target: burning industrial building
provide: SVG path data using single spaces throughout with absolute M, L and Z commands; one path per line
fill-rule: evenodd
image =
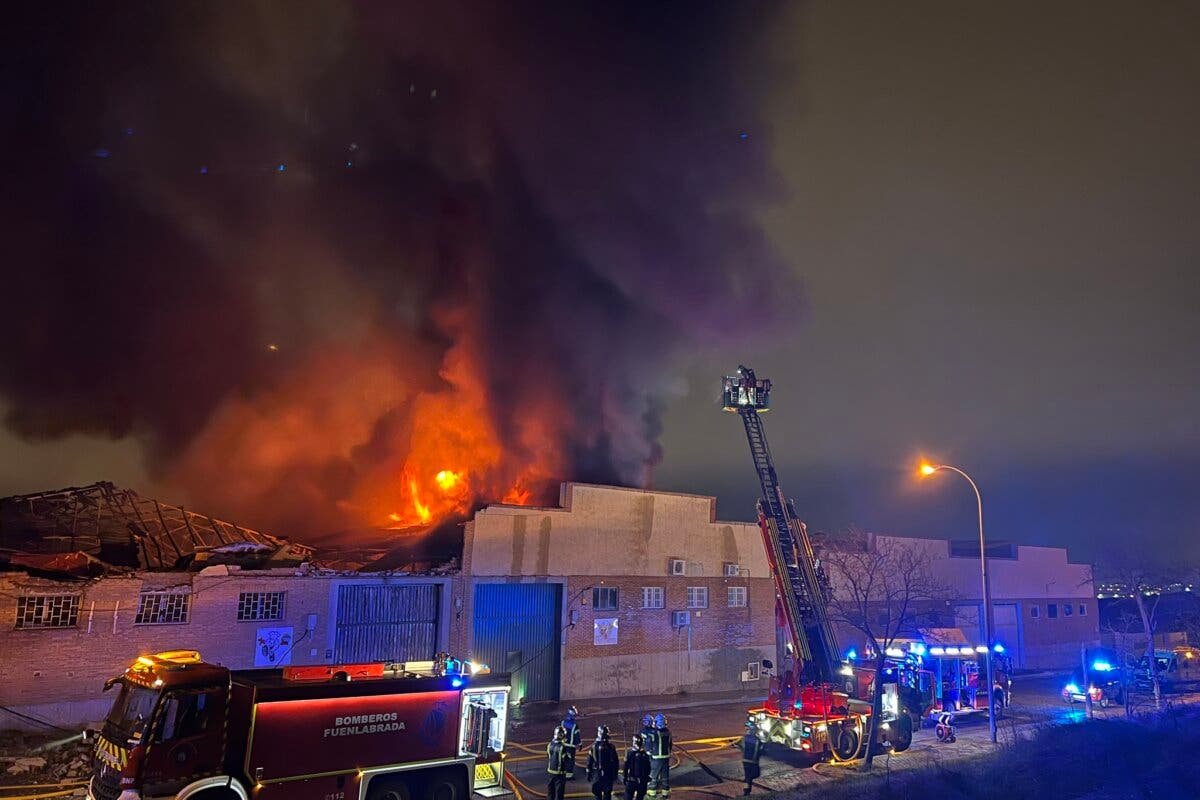
M 130 16 L 96 8 L 65 16 L 46 10 L 13 23 L 47 58 L 17 60 L 14 152 L 21 152 L 5 197 L 10 261 L 25 265 L 8 275 L 0 327 L 0 386 L 9 430 L 34 441 L 83 433 L 136 441 L 145 452 L 154 494 L 313 543 L 348 530 L 417 530 L 466 515 L 486 502 L 543 503 L 553 499 L 560 478 L 645 486 L 659 457 L 659 414 L 679 381 L 673 367 L 685 349 L 734 342 L 794 321 L 799 281 L 760 232 L 755 215 L 779 191 L 757 105 L 768 81 L 787 75 L 761 41 L 776 9 L 748 16 L 720 3 L 679 13 L 651 3 L 558 6 L 524 17 L 492 4 L 349 3 L 327 0 L 298 13 L 289 4 L 165 4 Z

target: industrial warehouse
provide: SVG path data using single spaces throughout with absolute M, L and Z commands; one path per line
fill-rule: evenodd
M 766 693 L 767 677 L 761 663 L 777 654 L 775 592 L 757 522 L 718 521 L 713 497 L 564 482 L 557 507 L 487 505 L 461 527 L 461 550 L 438 561 L 377 560 L 363 564 L 146 498 L 106 484 L 4 499 L 0 538 L 0 649 L 0 705 L 6 710 L 3 727 L 37 727 L 29 718 L 66 726 L 100 719 L 112 701 L 102 693 L 104 682 L 137 656 L 160 649 L 164 640 L 231 669 L 432 659 L 439 652 L 460 653 L 511 674 L 513 702 L 711 692 Z M 989 548 L 996 633 L 1019 668 L 1063 668 L 1100 637 L 1087 566 L 1071 563 L 1063 549 L 997 545 Z M 944 623 L 979 641 L 978 552 L 959 542 L 900 539 L 941 549 L 936 568 L 958 591 Z

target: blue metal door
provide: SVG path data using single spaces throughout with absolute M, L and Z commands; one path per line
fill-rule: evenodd
M 554 700 L 559 698 L 562 588 L 560 583 L 478 583 L 474 590 L 473 657 L 490 665 L 494 671 L 512 672 L 512 696 L 518 701 Z

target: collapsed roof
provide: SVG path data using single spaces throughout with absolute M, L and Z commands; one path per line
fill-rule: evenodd
M 0 563 L 21 568 L 75 574 L 72 564 L 80 569 L 93 569 L 95 559 L 107 566 L 149 570 L 178 570 L 223 563 L 257 567 L 291 566 L 311 559 L 313 548 L 292 543 L 278 537 L 147 498 L 105 481 L 86 486 L 0 498 Z M 48 557 L 74 553 L 84 554 L 72 559 Z

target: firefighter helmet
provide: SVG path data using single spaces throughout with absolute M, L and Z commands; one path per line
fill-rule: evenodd
M 667 726 L 667 722 L 665 716 L 661 713 L 654 716 L 654 724 L 655 728 L 660 729 L 665 729 Z
M 642 734 L 638 733 L 632 737 L 632 745 L 634 749 L 642 749 L 644 742 L 644 738 Z
M 642 718 L 643 728 L 651 728 L 653 723 L 653 719 L 651 715 L 647 713 Z
M 554 741 L 564 741 L 566 737 L 566 730 L 561 724 L 555 728 L 553 735 Z
M 610 730 L 608 726 L 604 725 L 598 726 L 596 740 L 607 741 L 610 736 Z
M 566 720 L 574 720 L 578 715 L 578 711 L 576 707 L 572 705 L 567 709 L 566 714 Z

